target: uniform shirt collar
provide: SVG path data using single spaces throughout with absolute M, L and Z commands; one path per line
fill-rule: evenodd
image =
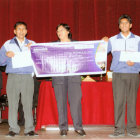
M 11 39 L 10 43 L 15 43 L 15 40 L 13 40 L 17 37 L 16 36 L 12 39 Z M 27 43 L 28 45 L 29 41 L 25 36 L 25 41 L 24 39 L 26 45 Z
M 25 43 L 25 37 L 22 43 L 16 36 L 16 38 L 20 47 L 24 45 Z
M 117 39 L 126 39 L 131 38 L 135 38 L 134 34 L 131 32 L 130 33 L 127 37 L 124 37 L 121 32 L 117 35 Z

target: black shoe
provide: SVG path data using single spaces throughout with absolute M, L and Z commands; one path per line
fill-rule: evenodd
M 60 130 L 60 135 L 62 136 L 66 136 L 67 134 L 67 130 Z
M 75 130 L 76 133 L 81 136 L 85 136 L 86 134 L 84 130 L 83 129 L 81 130 Z
M 31 132 L 25 133 L 25 136 L 38 136 L 38 134 L 33 131 L 29 131 Z
M 5 136 L 8 137 L 13 137 L 19 134 L 12 131 L 8 131 L 10 132 Z

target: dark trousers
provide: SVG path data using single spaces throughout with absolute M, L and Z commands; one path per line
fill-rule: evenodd
M 115 122 L 115 131 L 118 131 L 124 133 L 125 129 L 125 116 L 126 102 L 127 104 L 127 131 L 136 131 L 136 105 L 137 93 L 139 85 L 139 74 L 115 73 L 113 73 L 113 82 L 112 80 L 113 88 L 114 104 Z
M 2 82 L 2 74 L 0 70 L 0 96 L 1 94 Z
M 19 115 L 19 119 L 18 124 L 20 125 L 24 125 L 25 121 L 23 109 L 23 106 L 21 100 L 21 96 L 20 94 L 19 104 L 18 111 Z
M 6 66 L 0 66 L 0 94 L 1 96 L 2 83 L 2 72 L 5 72 Z
M 59 126 L 60 130 L 67 130 L 68 128 L 67 110 L 67 97 L 70 107 L 71 115 L 72 117 L 75 130 L 83 129 L 82 128 L 82 121 L 81 104 L 81 96 L 82 98 L 81 89 L 81 80 L 80 76 L 67 76 L 63 77 L 54 77 L 53 80 L 53 85 L 55 92 L 55 96 L 57 101 L 57 105 L 59 117 Z

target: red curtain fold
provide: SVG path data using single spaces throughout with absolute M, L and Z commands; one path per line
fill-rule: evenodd
M 100 39 L 105 35 L 109 37 L 113 35 L 118 33 L 118 19 L 120 15 L 125 13 L 130 15 L 133 20 L 133 32 L 140 35 L 140 17 L 139 19 L 140 11 L 140 0 L 1 0 L 0 3 L 0 39 L 1 37 L 0 43 L 0 47 L 7 40 L 13 37 L 13 26 L 16 21 L 23 21 L 27 22 L 28 26 L 28 37 L 33 40 L 37 42 L 47 42 L 52 41 L 57 39 L 56 34 L 56 27 L 59 23 L 63 22 L 68 23 L 71 27 L 74 39 L 79 40 L 95 40 Z

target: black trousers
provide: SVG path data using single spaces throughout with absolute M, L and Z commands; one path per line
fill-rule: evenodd
M 0 70 L 0 95 L 1 95 L 2 83 L 2 74 Z
M 67 111 L 67 99 L 70 106 L 71 115 L 72 117 L 75 130 L 83 129 L 82 128 L 82 121 L 81 104 L 81 99 L 82 95 L 81 90 L 81 80 L 80 76 L 66 76 L 64 77 L 55 77 L 51 80 L 53 80 L 53 85 L 55 92 L 55 96 L 57 101 L 57 105 L 59 117 L 59 126 L 60 130 L 68 130 L 68 126 Z

